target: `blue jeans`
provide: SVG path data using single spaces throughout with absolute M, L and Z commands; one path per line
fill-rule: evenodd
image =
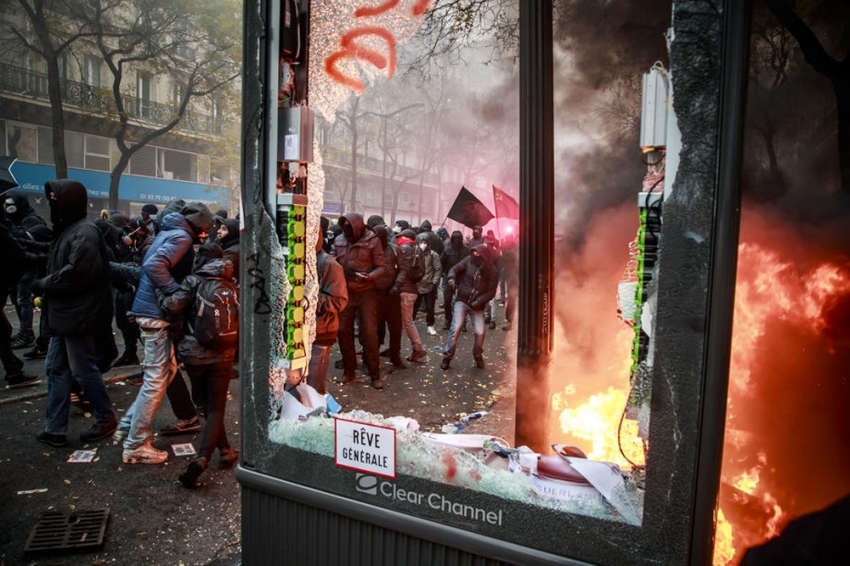
M 67 434 L 70 404 L 69 397 L 75 380 L 79 381 L 82 386 L 85 397 L 91 403 L 96 425 L 107 425 L 118 421 L 102 376 L 96 365 L 95 340 L 91 334 L 83 336 L 55 336 L 51 338 L 45 364 L 48 392 L 48 402 L 45 419 L 46 423 L 45 430 L 52 434 Z
M 312 346 L 307 378 L 307 383 L 316 390 L 319 394 L 325 394 L 326 390 L 325 386 L 330 357 L 333 344 L 328 345 L 318 344 L 314 342 Z
M 177 363 L 168 327 L 142 329 L 142 338 L 144 342 L 143 383 L 136 398 L 121 420 L 120 429 L 129 429 L 129 434 L 124 443 L 124 449 L 136 449 L 152 436 L 152 422 L 155 414 L 161 404 L 167 388 L 177 374 Z
M 468 304 L 459 300 L 455 300 L 453 308 L 452 322 L 451 326 L 444 349 L 444 359 L 451 360 L 455 354 L 457 343 L 457 339 L 465 320 L 466 316 L 469 315 L 471 320 L 472 330 L 474 335 L 473 356 L 476 358 L 483 356 L 483 348 L 485 332 L 484 315 L 484 310 L 472 310 Z

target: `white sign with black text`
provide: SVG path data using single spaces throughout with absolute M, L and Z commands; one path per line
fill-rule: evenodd
M 396 432 L 393 428 L 335 418 L 335 465 L 352 470 L 369 473 L 380 476 L 395 479 L 396 475 Z

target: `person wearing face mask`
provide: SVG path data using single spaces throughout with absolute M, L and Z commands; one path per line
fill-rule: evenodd
M 485 335 L 484 312 L 485 306 L 495 295 L 498 284 L 498 273 L 492 261 L 490 248 L 484 243 L 471 250 L 470 254 L 450 270 L 447 277 L 447 285 L 456 292 L 451 328 L 445 344 L 441 368 L 447 371 L 455 354 L 458 336 L 466 316 L 470 316 L 474 335 L 473 352 L 476 367 L 482 369 L 486 367 L 483 357 L 483 347 Z
M 401 232 L 396 239 L 399 247 L 398 262 L 398 270 L 395 282 L 389 291 L 390 295 L 400 295 L 402 327 L 410 340 L 413 350 L 412 354 L 406 358 L 409 362 L 419 362 L 427 356 L 427 352 L 422 345 L 421 339 L 414 322 L 414 307 L 418 294 L 418 282 L 412 279 L 408 275 L 417 255 L 422 259 L 423 253 L 417 254 L 415 234 L 410 228 Z
M 481 226 L 475 226 L 472 230 L 472 237 L 466 242 L 466 246 L 471 250 L 475 248 L 479 245 L 487 243 L 482 238 L 483 230 Z
M 69 411 L 69 400 L 74 380 L 80 382 L 92 407 L 95 422 L 89 430 L 80 435 L 81 442 L 92 442 L 109 436 L 116 430 L 117 418 L 100 371 L 96 364 L 96 337 L 102 329 L 111 327 L 112 301 L 107 253 L 103 239 L 96 226 L 87 219 L 87 190 L 81 183 L 71 180 L 56 180 L 45 183 L 45 192 L 50 208 L 54 234 L 48 254 L 47 276 L 33 282 L 33 289 L 44 299 L 42 313 L 52 334 L 45 365 L 48 382 L 48 401 L 44 429 L 36 435 L 38 441 L 57 447 L 66 446 Z
M 331 253 L 343 268 L 349 297 L 347 305 L 340 314 L 338 339 L 344 367 L 343 384 L 353 383 L 356 378 L 357 360 L 354 339 L 354 330 L 355 318 L 359 315 L 361 340 L 363 348 L 363 357 L 373 388 L 382 389 L 384 385 L 381 373 L 377 332 L 378 302 L 380 294 L 375 284 L 381 279 L 386 270 L 385 260 L 381 244 L 371 227 L 365 223 L 361 213 L 347 213 L 340 218 L 338 223 L 343 233 L 335 239 Z
M 161 308 L 157 296 L 158 291 L 167 297 L 178 290 L 182 281 L 191 273 L 195 258 L 194 245 L 204 243 L 213 224 L 212 214 L 203 203 L 191 203 L 184 206 L 180 212 L 173 212 L 164 217 L 160 229 L 141 265 L 139 284 L 130 313 L 140 326 L 144 343 L 143 383 L 134 402 L 126 412 L 113 436 L 114 441 L 123 441 L 122 461 L 128 464 L 158 464 L 168 460 L 167 452 L 156 449 L 153 445 L 152 420 L 167 391 L 171 405 L 178 419 L 176 423 L 170 426 L 168 435 L 200 430 L 200 424 L 184 379 L 178 372 L 169 314 Z
M 39 275 L 43 275 L 43 266 L 33 264 L 22 266 L 21 276 L 16 286 L 11 290 L 12 298 L 20 324 L 18 333 L 12 337 L 12 349 L 18 349 L 29 348 L 35 344 L 35 336 L 33 326 L 34 307 L 33 302 L 32 283 Z M 10 222 L 9 227 L 13 237 L 23 241 L 49 243 L 52 237 L 52 233 L 45 220 L 40 217 L 31 206 L 26 195 L 22 194 L 7 194 L 4 204 L 4 215 Z M 40 337 L 35 349 L 39 352 L 38 356 L 24 356 L 29 359 L 46 355 L 48 336 Z
M 239 274 L 240 241 L 239 228 L 239 221 L 235 219 L 218 217 L 215 217 L 216 227 L 216 241 L 221 247 L 223 251 L 225 259 L 229 260 L 233 264 L 234 274 L 234 279 L 238 280 Z
M 469 255 L 469 249 L 464 245 L 463 234 L 455 229 L 452 233 L 448 244 L 441 255 L 441 265 L 443 273 L 443 302 L 445 322 L 442 330 L 449 330 L 452 322 L 453 314 L 454 289 L 447 286 L 447 279 L 449 271 L 462 260 Z
M 418 284 L 418 296 L 414 305 L 414 312 L 418 313 L 421 306 L 425 307 L 427 331 L 430 335 L 436 335 L 435 324 L 435 307 L 439 284 L 442 274 L 440 255 L 430 247 L 429 234 L 436 235 L 432 233 L 420 233 L 417 237 L 417 244 L 422 252 L 425 269 L 425 274 Z

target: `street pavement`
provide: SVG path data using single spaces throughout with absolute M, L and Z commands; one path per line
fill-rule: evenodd
M 165 437 L 157 435 L 154 446 L 169 452 L 169 460 L 163 465 L 130 465 L 121 463 L 122 446 L 109 439 L 84 445 L 78 436 L 92 425 L 92 415 L 72 406 L 67 446 L 59 449 L 37 442 L 34 436 L 43 429 L 46 395 L 43 359 L 26 362 L 25 372 L 42 376 L 38 385 L 15 389 L 0 389 L 0 426 L 3 442 L 0 470 L 0 566 L 24 564 L 54 565 L 77 564 L 147 564 L 231 566 L 241 563 L 241 523 L 240 490 L 232 469 L 220 469 L 216 455 L 202 478 L 202 489 L 186 490 L 177 480 L 192 457 L 174 455 L 177 445 L 190 443 L 197 450 L 201 433 Z M 386 358 L 382 359 L 387 384 L 381 392 L 370 387 L 366 378 L 344 386 L 332 380 L 342 376 L 342 370 L 329 369 L 328 388 L 346 411 L 357 409 L 388 415 L 403 415 L 418 419 L 423 430 L 439 431 L 442 424 L 454 422 L 460 414 L 483 410 L 489 413 L 468 430 L 513 439 L 515 390 L 511 368 L 516 347 L 516 331 L 488 330 L 485 345 L 486 370 L 475 368 L 471 355 L 472 332 L 461 333 L 456 358 L 447 372 L 439 368 L 446 331 L 430 337 L 421 314 L 416 324 L 429 355 L 422 363 L 408 363 L 408 369 L 394 369 Z M 108 509 L 109 517 L 103 544 L 96 548 L 25 553 L 24 549 L 34 527 L 46 512 L 70 513 Z M 110 397 L 120 418 L 139 392 L 131 379 L 141 373 L 139 365 L 112 369 L 104 375 Z M 239 447 L 239 378 L 232 380 L 225 424 L 231 444 Z M 155 432 L 174 420 L 174 416 L 166 400 L 153 421 Z M 96 455 L 90 463 L 68 463 L 70 456 L 77 450 L 94 450 Z M 402 338 L 404 356 L 411 354 L 407 336 Z M 341 357 L 335 347 L 331 363 Z M 7 307 L 7 314 L 14 325 L 16 318 Z M 499 308 L 499 324 L 503 324 L 503 309 Z M 438 315 L 437 329 L 442 327 L 442 317 Z M 124 351 L 117 333 L 119 351 Z

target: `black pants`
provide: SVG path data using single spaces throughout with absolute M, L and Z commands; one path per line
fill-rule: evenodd
M 226 434 L 224 423 L 228 389 L 231 377 L 232 360 L 229 361 L 202 365 L 186 365 L 185 367 L 192 385 L 193 398 L 200 403 L 205 418 L 198 456 L 209 460 L 216 449 L 224 450 L 230 447 Z
M 434 326 L 435 322 L 435 306 L 437 294 L 437 288 L 435 285 L 428 293 L 420 293 L 414 304 L 414 313 L 417 313 L 424 302 L 426 317 L 426 322 L 427 326 Z
M 4 309 L 0 309 L 0 361 L 2 362 L 5 372 L 7 378 L 21 373 L 23 366 L 23 361 L 16 356 L 11 347 L 12 326 L 7 317 Z M 8 290 L 0 292 L 0 298 L 2 298 L 2 304 L 5 305 L 8 297 Z
M 379 344 L 383 345 L 385 336 L 387 329 L 389 332 L 389 345 L 390 359 L 395 360 L 400 359 L 401 351 L 401 336 L 402 332 L 401 309 L 400 294 L 382 294 L 379 299 L 378 304 L 378 338 Z
M 359 315 L 360 325 L 360 341 L 363 346 L 363 358 L 370 376 L 374 379 L 380 378 L 380 363 L 377 332 L 377 313 L 379 292 L 373 288 L 364 292 L 356 293 L 350 293 L 348 303 L 339 316 L 340 327 L 338 334 L 338 340 L 344 364 L 345 375 L 354 377 L 357 369 L 357 360 L 354 342 L 354 328 L 355 316 Z

